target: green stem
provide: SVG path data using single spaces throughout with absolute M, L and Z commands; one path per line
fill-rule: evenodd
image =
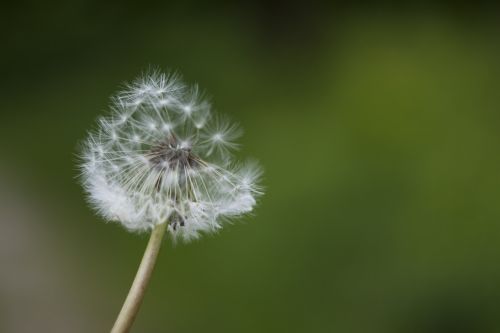
M 139 267 L 133 282 L 126 299 L 111 331 L 111 333 L 122 333 L 129 332 L 141 305 L 146 289 L 152 274 L 159 251 L 168 223 L 164 223 L 156 225 L 152 232 L 148 243 Z

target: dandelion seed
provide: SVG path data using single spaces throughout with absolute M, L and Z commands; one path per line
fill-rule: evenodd
M 199 237 L 201 233 L 207 233 L 219 230 L 227 218 L 232 218 L 252 211 L 261 192 L 257 182 L 261 173 L 258 165 L 253 162 L 238 167 L 232 160 L 231 152 L 239 147 L 235 141 L 241 134 L 239 127 L 224 118 L 211 116 L 210 105 L 203 97 L 198 86 L 187 88 L 177 75 L 154 72 L 140 77 L 114 98 L 111 114 L 100 119 L 97 130 L 89 134 L 82 156 L 82 178 L 89 200 L 96 210 L 106 219 L 120 223 L 130 231 L 147 231 L 165 223 L 170 234 L 176 239 L 187 241 Z

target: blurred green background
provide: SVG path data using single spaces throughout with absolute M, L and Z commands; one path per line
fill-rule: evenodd
M 245 129 L 241 156 L 257 157 L 265 168 L 266 193 L 254 215 L 189 245 L 165 245 L 133 332 L 500 332 L 500 30 L 498 6 L 486 3 L 416 2 L 410 5 L 380 4 L 261 1 L 249 3 L 187 1 L 182 3 L 73 1 L 3 4 L 0 23 L 2 34 L 0 108 L 0 332 L 106 332 L 110 328 L 123 301 L 145 247 L 147 236 L 130 234 L 117 225 L 103 223 L 86 204 L 77 178 L 77 146 L 109 103 L 109 98 L 123 82 L 130 81 L 150 65 L 179 70 L 188 82 L 197 82 L 212 95 L 217 110 L 239 121 Z

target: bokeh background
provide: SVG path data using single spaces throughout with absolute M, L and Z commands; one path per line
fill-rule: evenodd
M 108 332 L 130 286 L 148 236 L 129 234 L 117 225 L 104 223 L 87 206 L 77 178 L 77 146 L 118 87 L 152 65 L 181 71 L 188 82 L 198 82 L 212 96 L 217 110 L 240 122 L 245 130 L 242 155 L 258 158 L 264 166 L 266 193 L 254 215 L 192 244 L 174 246 L 167 240 L 133 332 L 500 332 L 500 30 L 498 6 L 488 3 L 428 2 L 367 4 L 348 2 L 335 3 L 268 1 L 234 3 L 187 1 L 181 3 L 77 1 L 3 4 L 1 12 L 0 155 L 0 332 Z

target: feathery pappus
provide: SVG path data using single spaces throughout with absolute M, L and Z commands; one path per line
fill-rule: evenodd
M 235 162 L 232 152 L 239 147 L 236 141 L 242 133 L 240 128 L 225 118 L 212 113 L 210 104 L 196 85 L 190 87 L 184 84 L 177 74 L 165 74 L 154 71 L 141 76 L 112 98 L 111 114 L 98 119 L 97 128 L 88 135 L 81 156 L 81 166 L 82 181 L 90 203 L 106 220 L 118 222 L 131 231 L 149 231 L 157 224 L 168 223 L 168 229 L 174 238 L 180 238 L 186 241 L 199 237 L 201 232 L 212 232 L 220 229 L 224 221 L 252 211 L 262 190 L 258 184 L 261 173 L 259 165 L 253 161 L 242 163 Z

